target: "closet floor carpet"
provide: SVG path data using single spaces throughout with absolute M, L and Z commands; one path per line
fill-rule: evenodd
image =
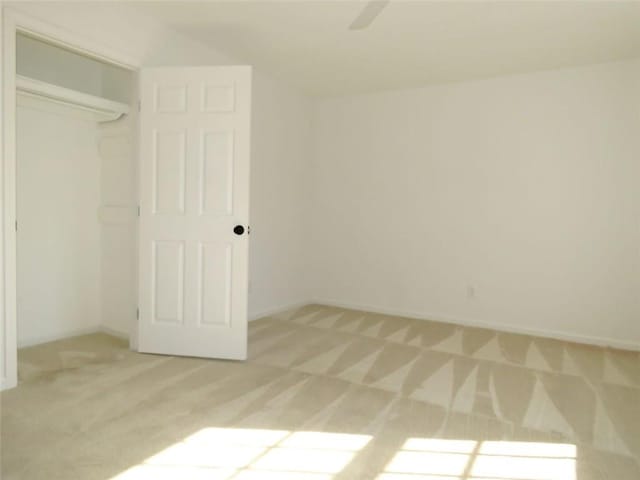
M 250 323 L 248 362 L 237 362 L 145 355 L 129 351 L 124 341 L 103 334 L 89 335 L 24 349 L 19 352 L 20 387 L 2 393 L 2 479 L 127 480 L 175 479 L 280 480 L 376 479 L 381 480 L 549 480 L 640 479 L 640 354 L 495 331 L 312 305 Z

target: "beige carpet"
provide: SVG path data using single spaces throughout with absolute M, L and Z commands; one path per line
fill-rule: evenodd
M 25 349 L 20 352 L 20 387 L 2 394 L 2 479 L 128 480 L 143 479 L 324 480 L 337 479 L 424 480 L 500 479 L 537 480 L 640 479 L 640 354 L 504 333 L 319 306 L 310 306 L 254 322 L 250 325 L 250 360 L 245 363 L 143 355 L 128 351 L 124 342 L 105 335 L 85 336 Z

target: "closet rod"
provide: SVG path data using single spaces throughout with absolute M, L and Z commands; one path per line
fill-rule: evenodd
M 98 116 L 98 121 L 113 121 L 128 113 L 130 109 L 127 104 L 80 92 L 23 76 L 17 74 L 16 81 L 16 88 L 18 93 L 77 108 L 94 113 Z

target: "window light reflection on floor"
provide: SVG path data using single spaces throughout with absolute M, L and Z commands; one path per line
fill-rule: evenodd
M 116 476 L 111 480 L 163 480 L 167 479 L 210 480 L 330 480 L 350 463 L 355 454 L 367 445 L 372 437 L 364 435 L 301 431 L 297 432 L 273 430 L 224 428 L 205 428 L 149 458 L 142 463 Z
M 372 436 L 354 434 L 256 429 L 220 428 L 205 428 L 152 456 L 143 462 L 116 476 L 111 480 L 167 480 L 172 479 L 201 480 L 332 480 L 350 464 L 356 455 L 372 441 Z M 392 458 L 375 480 L 576 480 L 576 446 L 568 444 L 500 441 L 485 441 L 418 438 L 408 438 L 397 452 L 391 451 Z
M 387 465 L 384 472 L 378 476 L 376 480 L 576 480 L 576 445 L 566 444 L 500 441 L 481 441 L 409 438 Z

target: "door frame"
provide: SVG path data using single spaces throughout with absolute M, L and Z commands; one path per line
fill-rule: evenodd
M 142 61 L 127 54 L 78 35 L 72 31 L 23 14 L 9 7 L 0 7 L 0 49 L 2 60 L 0 81 L 2 114 L 0 133 L 0 150 L 2 154 L 0 187 L 3 208 L 0 213 L 2 217 L 0 246 L 0 390 L 10 389 L 17 385 L 17 328 L 16 207 L 16 37 L 19 32 L 89 57 L 134 71 L 139 71 Z

